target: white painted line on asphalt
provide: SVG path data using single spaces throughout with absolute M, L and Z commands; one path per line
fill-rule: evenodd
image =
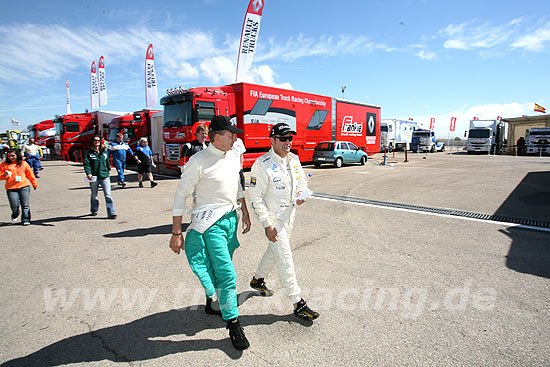
M 477 218 L 473 218 L 434 213 L 415 210 L 400 208 L 391 207 L 379 205 L 364 203 L 353 202 L 335 199 L 318 197 L 314 196 L 310 198 L 321 200 L 331 201 L 357 205 L 364 206 L 407 212 L 419 214 L 429 215 L 449 218 L 456 219 L 474 221 L 486 223 L 496 224 L 502 226 L 520 228 L 535 230 L 537 231 L 550 232 L 550 228 L 546 228 L 513 223 L 479 219 Z

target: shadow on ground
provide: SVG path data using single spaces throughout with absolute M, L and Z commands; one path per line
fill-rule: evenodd
M 104 237 L 109 238 L 116 238 L 137 237 L 141 237 L 149 235 L 162 234 L 171 234 L 172 228 L 172 224 L 162 225 L 148 228 L 139 228 L 113 233 L 105 234 Z M 185 232 L 190 223 L 182 223 L 182 231 Z
M 92 330 L 88 332 L 63 339 L 28 355 L 5 362 L 0 366 L 56 366 L 75 363 L 82 363 L 106 360 L 117 362 L 145 361 L 173 354 L 214 349 L 222 350 L 229 358 L 236 359 L 242 357 L 242 352 L 236 351 L 232 346 L 223 320 L 217 316 L 205 314 L 203 305 L 157 313 L 128 323 L 100 329 Z M 291 322 L 300 324 L 304 326 L 311 326 L 312 322 L 299 320 L 293 314 L 285 315 L 263 314 L 265 315 L 245 315 L 239 317 L 242 326 L 257 325 L 269 325 L 279 322 Z M 219 329 L 219 340 L 199 338 L 189 338 L 207 329 Z M 259 294 L 250 291 L 239 294 L 239 304 Z
M 537 221 L 550 222 L 550 171 L 544 172 L 530 172 L 522 180 L 494 214 L 497 215 L 528 219 Z M 513 270 L 546 278 L 550 278 L 550 232 L 536 232 L 526 229 L 514 227 L 510 227 L 501 231 L 512 239 L 512 243 L 506 259 L 506 266 Z

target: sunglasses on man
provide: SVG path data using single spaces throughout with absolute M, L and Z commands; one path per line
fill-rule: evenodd
M 282 142 L 292 141 L 294 137 L 294 136 L 290 135 L 292 136 L 286 136 L 280 137 L 282 136 L 276 136 L 276 140 L 277 139 Z

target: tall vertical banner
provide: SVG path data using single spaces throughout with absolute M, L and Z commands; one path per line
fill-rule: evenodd
M 91 106 L 91 109 L 99 108 L 99 95 L 98 82 L 96 68 L 95 61 L 93 61 L 91 66 L 90 83 Z
M 154 66 L 154 57 L 153 46 L 154 45 L 150 44 L 147 49 L 146 55 L 145 70 L 145 77 L 146 99 L 146 107 L 156 106 L 158 103 L 158 95 L 156 78 Z
M 104 58 L 102 55 L 99 60 L 98 69 L 99 94 L 99 106 L 102 106 L 107 104 L 107 90 L 105 80 L 105 73 Z
M 68 78 L 66 78 L 66 114 L 70 114 L 72 113 L 70 107 L 70 96 L 69 89 Z
M 236 82 L 238 82 L 240 76 L 246 75 L 252 64 L 254 55 L 256 48 L 262 14 L 265 0 L 250 0 L 246 13 L 242 31 L 238 57 L 236 75 Z
M 456 123 L 456 117 L 451 117 L 450 130 L 451 131 L 455 131 Z
M 475 116 L 474 115 L 473 120 L 479 120 L 479 118 Z
M 430 118 L 430 125 L 429 130 L 434 130 L 435 124 L 435 118 Z

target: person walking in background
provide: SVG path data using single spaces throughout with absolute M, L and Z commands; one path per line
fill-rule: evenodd
M 242 189 L 245 190 L 245 179 L 243 171 L 244 155 L 246 151 L 246 149 L 243 142 L 240 138 L 237 137 L 235 142 L 233 145 L 232 149 L 236 150 L 239 155 L 240 159 L 240 171 L 239 173 L 240 177 L 240 181 Z
M 100 137 L 95 135 L 90 143 L 89 149 L 85 154 L 83 163 L 87 181 L 89 182 L 91 191 L 90 204 L 90 211 L 92 216 L 96 216 L 99 209 L 99 203 L 98 196 L 99 186 L 101 185 L 104 194 L 108 219 L 117 219 L 114 207 L 114 203 L 111 194 L 111 189 L 110 172 L 111 166 L 108 152 L 102 143 Z
M 210 142 L 206 141 L 208 135 L 208 127 L 203 124 L 198 125 L 195 133 L 196 138 L 194 141 L 187 143 L 183 145 L 182 157 L 185 157 L 184 163 L 185 165 L 191 156 L 192 156 L 196 153 L 207 148 Z
M 10 147 L 1 140 L 3 139 L 0 139 L 0 159 L 4 159 L 5 151 L 6 153 L 9 148 Z
M 239 183 L 239 173 L 240 166 L 238 154 L 232 148 L 237 133 L 244 132 L 233 126 L 227 116 L 215 116 L 211 121 L 209 134 L 211 143 L 208 148 L 194 155 L 184 167 L 174 199 L 172 233 L 169 246 L 177 254 L 184 250 L 191 268 L 203 286 L 206 296 L 205 312 L 212 314 L 220 314 L 220 310 L 234 348 L 242 351 L 250 346 L 238 319 L 236 280 L 236 274 L 232 260 L 235 249 L 239 247 L 237 235 L 238 223 L 237 209 L 240 207 L 242 214 L 243 234 L 250 230 L 250 220 L 243 192 Z M 185 211 L 187 198 L 195 194 L 195 204 L 191 212 L 191 222 L 185 241 L 182 232 L 182 218 Z M 219 299 L 219 311 L 211 305 Z
M 6 180 L 5 186 L 11 210 L 11 216 L 12 222 L 16 222 L 21 210 L 21 221 L 24 226 L 31 225 L 30 198 L 30 186 L 32 185 L 35 191 L 38 187 L 38 183 L 28 163 L 23 160 L 21 152 L 17 150 L 10 149 L 6 154 L 6 160 L 0 164 L 0 180 Z
M 23 145 L 22 151 L 26 161 L 33 170 L 35 177 L 39 178 L 38 174 L 41 167 L 40 159 L 42 158 L 42 152 L 40 146 L 37 145 L 34 138 L 30 138 L 28 144 Z
M 143 137 L 140 140 L 138 145 L 134 154 L 137 164 L 139 187 L 143 187 L 143 175 L 146 174 L 151 184 L 151 189 L 158 185 L 153 179 L 153 176 L 151 172 L 151 166 L 156 167 L 153 158 L 153 153 L 151 149 L 148 145 L 148 141 L 147 138 Z
M 109 151 L 111 156 L 113 160 L 113 164 L 117 172 L 118 176 L 117 184 L 123 188 L 126 186 L 124 174 L 124 171 L 126 167 L 126 163 L 127 153 L 128 153 L 132 156 L 134 155 L 132 150 L 126 142 L 124 142 L 122 133 L 116 133 L 116 142 L 111 142 L 109 146 Z
M 290 243 L 290 238 L 296 211 L 296 206 L 304 203 L 306 198 L 299 198 L 300 194 L 308 191 L 306 178 L 298 157 L 290 152 L 293 138 L 296 132 L 292 130 L 288 124 L 278 123 L 272 127 L 270 134 L 271 150 L 257 159 L 252 166 L 249 190 L 251 205 L 264 229 L 268 241 L 268 246 L 250 283 L 251 287 L 260 291 L 263 296 L 271 296 L 272 292 L 266 285 L 264 280 L 276 265 L 279 278 L 285 294 L 294 305 L 294 314 L 301 319 L 313 320 L 319 317 L 319 313 L 312 311 L 301 297 L 301 290 L 297 283 Z

